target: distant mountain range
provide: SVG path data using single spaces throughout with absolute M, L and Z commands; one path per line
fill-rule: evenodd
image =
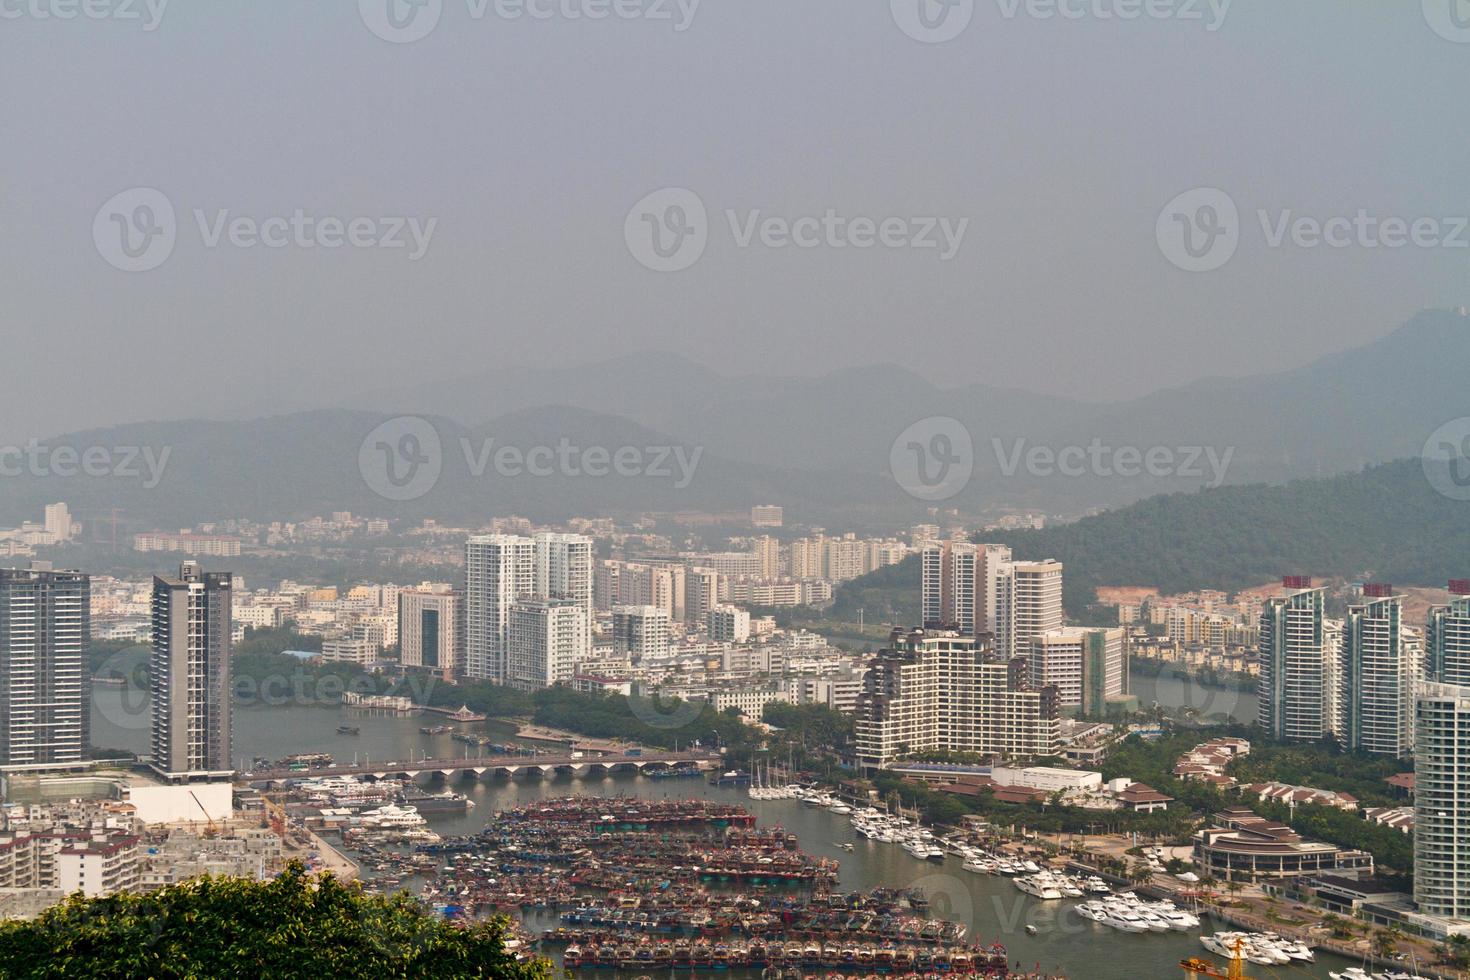
M 670 354 L 639 354 L 589 366 L 554 370 L 499 370 L 436 385 L 363 394 L 350 407 L 386 412 L 430 412 L 474 424 L 547 405 L 567 405 L 630 419 L 732 461 L 796 470 L 883 476 L 894 439 L 914 422 L 934 415 L 964 422 L 975 443 L 975 477 L 954 504 L 975 511 L 988 504 L 1026 506 L 1066 513 L 1126 503 L 1158 493 L 1196 489 L 1216 482 L 1207 453 L 1194 462 L 1197 474 L 1147 476 L 1027 474 L 1025 465 L 1008 475 L 1008 461 L 1037 447 L 1053 451 L 1088 446 L 1211 450 L 1219 461 L 1229 460 L 1224 483 L 1275 482 L 1360 469 L 1368 464 L 1416 456 L 1431 432 L 1448 420 L 1470 414 L 1463 367 L 1470 362 L 1470 320 L 1458 311 L 1424 311 L 1384 339 L 1290 371 L 1273 372 L 1271 349 L 1261 349 L 1262 375 L 1237 379 L 1209 379 L 1112 404 L 1091 404 L 1006 388 L 1004 365 L 976 364 L 974 385 L 942 390 L 902 367 L 879 366 L 838 371 L 818 378 L 728 377 Z M 1147 364 L 1139 364 L 1140 387 L 1152 381 Z
M 1418 455 L 1427 436 L 1447 420 L 1470 414 L 1464 367 L 1470 363 L 1470 320 L 1457 312 L 1422 312 L 1385 339 L 1290 372 L 1203 381 L 1115 404 L 1089 404 L 1004 388 L 1004 366 L 977 364 L 975 385 L 941 390 L 904 368 L 882 366 L 839 371 L 817 378 L 729 377 L 671 355 L 639 354 L 583 367 L 549 370 L 502 369 L 424 387 L 367 392 L 347 405 L 262 419 L 141 423 L 47 439 L 51 446 L 168 448 L 168 466 L 156 488 L 126 477 L 3 476 L 0 480 L 0 525 L 39 518 L 41 504 L 60 499 L 92 519 L 118 507 L 129 521 L 178 525 L 233 515 L 290 519 L 341 509 L 373 515 L 473 520 L 508 511 L 548 520 L 574 514 L 742 510 L 755 502 L 783 502 L 791 520 L 862 526 L 867 521 L 920 520 L 930 504 L 905 495 L 888 470 L 894 439 L 914 422 L 939 415 L 962 421 L 975 443 L 974 475 L 963 492 L 941 505 L 976 514 L 1013 506 L 1068 515 L 1124 505 L 1156 494 L 1195 490 L 1214 483 L 1221 463 L 1225 483 L 1274 482 L 1358 470 L 1366 465 Z M 698 465 L 686 486 L 676 476 L 505 476 L 470 472 L 488 439 L 497 447 L 555 446 L 564 441 L 578 447 L 677 447 Z M 359 449 L 376 427 L 398 414 L 425 417 L 441 438 L 442 474 L 430 493 L 397 503 L 375 494 L 359 470 Z M 1027 453 L 1093 447 L 1170 450 L 1177 464 L 1193 459 L 1193 472 L 1142 474 L 1028 472 Z

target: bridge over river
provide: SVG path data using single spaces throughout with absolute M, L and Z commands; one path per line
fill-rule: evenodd
M 427 775 L 445 778 L 480 778 L 486 775 L 514 777 L 518 773 L 532 773 L 547 776 L 562 772 L 577 775 L 631 770 L 662 769 L 693 765 L 706 769 L 717 767 L 720 759 L 715 753 L 690 751 L 676 752 L 644 749 L 641 753 L 616 755 L 560 754 L 524 755 L 395 761 L 369 761 L 358 764 L 338 764 L 307 769 L 273 768 L 240 773 L 238 779 L 252 783 L 329 776 L 357 776 L 369 779 L 403 778 L 412 779 Z

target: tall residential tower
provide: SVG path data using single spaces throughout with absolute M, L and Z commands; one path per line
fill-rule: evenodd
M 204 573 L 196 562 L 184 562 L 176 578 L 154 577 L 152 601 L 152 651 L 149 663 L 152 765 L 161 775 L 176 780 L 227 776 L 231 771 L 231 721 L 232 576 L 228 573 Z
M 37 769 L 83 762 L 89 745 L 90 685 L 90 585 L 88 576 L 74 571 L 53 571 L 49 563 L 35 562 L 26 570 L 0 569 L 0 769 Z

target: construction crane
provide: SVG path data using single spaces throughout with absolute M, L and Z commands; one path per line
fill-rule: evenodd
M 1220 972 L 1214 963 L 1198 958 L 1189 958 L 1179 962 L 1185 973 L 1186 980 L 1201 980 L 1201 978 L 1215 978 L 1215 980 L 1254 980 L 1244 974 L 1244 960 L 1242 954 L 1243 944 L 1241 938 L 1236 938 L 1231 959 L 1224 973 Z
M 207 809 L 191 789 L 189 793 L 206 817 L 207 825 L 206 836 L 211 838 L 217 836 L 220 831 L 218 826 L 212 818 Z
M 287 832 L 287 824 L 285 811 L 281 806 L 272 801 L 267 797 L 261 797 L 266 812 L 268 825 L 284 842 Z

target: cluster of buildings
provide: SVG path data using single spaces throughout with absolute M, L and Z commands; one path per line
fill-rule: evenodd
M 48 563 L 34 562 L 28 569 L 0 569 L 0 763 L 0 772 L 23 772 L 85 767 L 89 747 L 91 611 L 89 575 L 76 571 L 54 570 Z M 155 577 L 151 603 L 151 652 L 148 660 L 151 764 L 162 775 L 170 780 L 225 779 L 231 774 L 230 672 L 232 583 L 229 573 L 204 573 L 196 563 L 185 562 L 176 577 Z
M 1019 680 L 1034 689 L 1055 688 L 1061 708 L 1088 717 L 1103 717 L 1111 710 L 1124 710 L 1133 704 L 1128 695 L 1128 649 L 1126 632 L 1121 628 L 1084 628 L 1064 626 L 1062 563 L 1053 560 L 1018 561 L 1007 546 L 955 540 L 927 544 L 921 551 L 921 616 L 926 629 L 953 630 L 961 635 L 984 639 L 993 659 L 1018 665 Z
M 868 667 L 857 706 L 857 763 L 865 769 L 885 768 L 902 759 L 926 753 L 967 753 L 1002 759 L 1026 759 L 1056 755 L 1063 749 L 1063 716 L 1100 718 L 1129 707 L 1127 638 L 1122 628 L 1081 628 L 1064 625 L 1061 562 L 1015 560 L 1008 546 L 955 540 L 925 542 L 921 555 L 921 629 L 893 632 L 890 645 Z
M 80 533 L 80 525 L 72 519 L 67 504 L 60 502 L 46 505 L 41 523 L 25 522 L 16 528 L 0 529 L 0 557 L 32 557 L 37 547 L 52 547 L 70 542 Z
M 1367 583 L 1341 619 L 1325 616 L 1325 590 L 1303 577 L 1286 577 L 1281 594 L 1265 599 L 1260 617 L 1258 657 L 1259 693 L 1258 724 L 1275 738 L 1290 741 L 1315 741 L 1331 736 L 1349 750 L 1396 757 L 1408 756 L 1415 746 L 1416 696 L 1420 683 L 1427 681 L 1454 684 L 1470 682 L 1470 581 L 1451 581 L 1449 604 L 1431 608 L 1423 629 L 1405 623 L 1403 599 L 1387 584 Z
M 141 552 L 159 552 L 208 557 L 233 557 L 241 554 L 242 548 L 257 547 L 272 549 L 285 548 L 295 545 L 318 545 L 364 537 L 383 538 L 393 533 L 388 520 L 364 518 L 348 512 L 335 512 L 328 516 L 315 516 L 299 522 L 263 522 L 241 519 L 203 523 L 192 529 L 184 529 L 174 532 L 157 530 L 137 532 L 132 535 L 132 549 Z
M 124 799 L 76 799 L 60 802 L 8 803 L 0 808 L 0 917 L 27 918 L 79 891 L 88 897 L 105 897 L 121 891 L 147 892 L 205 874 L 265 879 L 281 870 L 283 853 L 281 838 L 272 830 L 223 818 L 217 823 L 211 819 L 205 827 L 178 814 L 157 814 Z M 229 814 L 229 788 L 225 788 L 224 813 Z

